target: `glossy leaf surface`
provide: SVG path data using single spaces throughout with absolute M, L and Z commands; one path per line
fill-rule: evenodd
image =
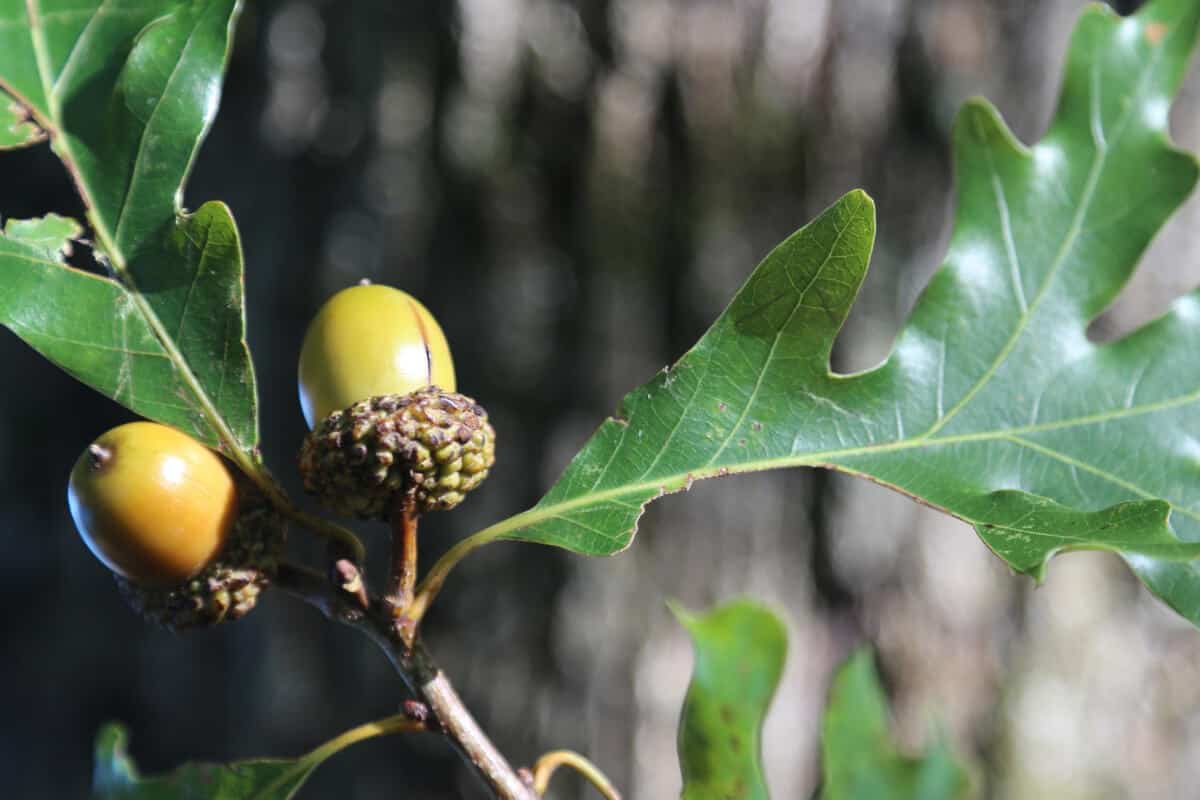
M 15 101 L 0 95 L 0 150 L 16 149 L 45 141 L 44 133 L 32 122 L 28 113 L 21 105 Z
M 479 540 L 508 539 L 552 544 L 590 555 L 614 554 L 629 545 L 645 504 L 702 478 L 781 467 L 824 466 L 871 478 L 971 523 L 993 550 L 1016 569 L 1040 578 L 1050 557 L 1068 549 L 1101 549 L 1120 553 L 1156 594 L 1194 623 L 1200 622 L 1200 503 L 1200 414 L 1200 294 L 1186 295 L 1162 318 L 1111 344 L 1089 342 L 1085 330 L 1128 280 L 1150 239 L 1196 184 L 1197 160 L 1168 144 L 1167 117 L 1200 28 L 1199 0 L 1156 0 L 1126 19 L 1099 5 L 1085 10 L 1072 37 L 1059 107 L 1045 138 L 1030 148 L 1016 141 L 989 104 L 972 100 L 959 115 L 953 135 L 957 182 L 956 222 L 945 262 L 923 293 L 884 364 L 854 376 L 831 373 L 830 351 L 865 276 L 874 237 L 874 207 L 864 193 L 852 192 L 769 254 L 710 330 L 680 361 L 625 397 L 618 419 L 605 421 L 537 506 L 479 533 Z
M 676 607 L 672 609 L 693 639 L 695 654 L 693 673 L 680 720 L 678 745 L 684 784 L 683 800 L 765 800 L 768 795 L 762 771 L 760 741 L 762 724 L 782 673 L 787 647 L 786 629 L 773 613 L 749 601 L 737 601 L 697 616 Z
M 970 786 L 966 773 L 942 743 L 936 743 L 924 756 L 911 759 L 900 754 L 892 742 L 888 728 L 888 707 L 870 652 L 864 650 L 855 654 L 839 668 L 834 680 L 822 727 L 822 800 L 956 800 L 966 797 Z
M 110 276 L 91 276 L 41 258 L 10 235 L 0 246 L 0 322 L 75 376 L 141 414 L 178 427 L 213 446 L 250 452 L 257 443 L 256 390 L 244 332 L 241 247 L 233 220 L 225 206 L 210 202 L 191 215 L 180 209 L 183 184 L 201 142 L 215 116 L 237 3 L 233 0 L 177 2 L 0 0 L 0 87 L 50 135 L 52 148 L 71 172 L 88 209 L 99 257 L 111 268 Z

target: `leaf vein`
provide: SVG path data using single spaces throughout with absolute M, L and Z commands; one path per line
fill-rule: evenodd
M 138 145 L 134 160 L 134 170 L 126 187 L 113 231 L 113 241 L 119 245 L 121 241 L 121 232 L 134 188 L 143 174 L 144 165 L 143 152 L 149 138 L 149 132 L 181 68 L 186 59 L 186 55 L 194 40 L 197 27 L 193 27 L 158 99 L 139 135 Z
M 94 32 L 97 21 L 104 15 L 112 0 L 103 0 L 100 6 L 95 9 L 84 28 L 74 41 L 61 69 L 47 95 L 47 101 L 53 109 L 58 109 L 58 96 L 60 87 L 74 70 L 77 63 L 76 58 L 80 53 L 85 52 L 85 48 L 81 47 L 81 43 L 91 38 Z
M 712 457 L 706 462 L 706 466 L 711 466 L 720 457 L 741 428 L 756 400 L 772 361 L 783 333 L 789 327 L 806 295 L 811 290 L 833 258 L 849 224 L 836 228 L 836 236 L 822 262 L 814 272 L 812 277 L 803 290 L 799 290 L 797 300 L 784 324 L 777 330 L 766 358 L 761 367 L 755 384 L 737 420 L 724 438 L 722 443 Z
M 1129 491 L 1144 499 L 1162 499 L 1167 501 L 1175 511 L 1196 520 L 1200 521 L 1200 514 L 1171 499 L 1149 491 L 1135 484 L 1098 467 L 1065 454 L 1042 446 L 1036 443 L 1018 436 L 1005 436 L 1003 438 L 1017 445 L 1067 465 L 1073 469 L 1078 469 L 1092 474 Z
M 1083 221 L 1094 199 L 1100 176 L 1106 164 L 1109 148 L 1106 141 L 1104 147 L 1097 147 L 1078 205 L 1067 233 L 1026 313 L 1022 314 L 1008 340 L 984 373 L 946 415 L 942 416 L 923 434 L 923 438 L 931 437 L 945 426 L 953 417 L 970 403 L 979 392 L 988 384 L 1011 353 L 1044 300 L 1079 238 L 1083 228 Z M 1121 136 L 1136 104 L 1130 101 L 1125 106 L 1114 130 L 1114 140 Z M 1160 49 L 1143 70 L 1139 78 L 1136 93 L 1140 94 L 1143 90 L 1147 79 L 1157 65 Z M 1092 102 L 1095 103 L 1096 92 L 1092 91 Z

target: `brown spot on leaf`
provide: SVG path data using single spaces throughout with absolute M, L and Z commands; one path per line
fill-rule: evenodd
M 719 713 L 722 721 L 726 724 L 732 724 L 736 716 L 734 709 L 728 705 L 722 705 L 719 710 Z
M 1164 23 L 1158 22 L 1154 22 L 1147 25 L 1145 31 L 1145 36 L 1148 42 L 1152 45 L 1156 45 L 1160 44 L 1167 34 L 1168 28 Z

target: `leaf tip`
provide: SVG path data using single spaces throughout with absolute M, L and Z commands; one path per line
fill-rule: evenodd
M 129 737 L 128 729 L 122 723 L 115 721 L 109 721 L 103 725 L 97 733 L 95 739 L 95 746 L 98 751 L 103 750 L 107 751 L 124 749 Z
M 865 190 L 861 188 L 856 188 L 846 193 L 843 198 L 843 202 L 850 203 L 862 206 L 873 214 L 875 210 L 875 202 L 869 193 Z
M 200 205 L 195 211 L 190 211 L 183 210 L 181 215 L 185 218 L 189 218 L 209 213 L 218 214 L 232 218 L 232 213 L 227 203 L 221 200 L 207 200 Z
M 128 729 L 122 723 L 111 721 L 102 726 L 96 735 L 94 747 L 93 791 L 101 796 L 126 786 L 135 776 L 136 770 L 127 750 L 129 737 Z
M 685 607 L 680 601 L 674 598 L 666 598 L 665 604 L 669 610 L 679 623 L 683 627 L 690 632 L 698 620 L 698 616 Z
M 856 648 L 846 660 L 845 666 L 854 669 L 870 669 L 874 670 L 874 653 L 872 647 L 868 644 L 861 644 Z
M 999 111 L 989 100 L 981 96 L 972 96 L 965 101 L 956 116 L 953 126 L 953 136 L 957 147 L 968 146 L 992 146 L 1004 144 L 1017 149 L 1020 145 L 1005 124 Z

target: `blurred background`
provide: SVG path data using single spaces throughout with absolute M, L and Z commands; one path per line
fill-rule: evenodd
M 1041 134 L 1051 111 L 1077 0 L 507 0 L 413 3 L 253 2 L 240 23 L 220 115 L 196 165 L 186 204 L 227 200 L 244 235 L 249 333 L 258 372 L 266 460 L 297 496 L 293 459 L 305 430 L 294 388 L 297 353 L 306 321 L 329 294 L 364 277 L 416 293 L 442 322 L 454 348 L 462 390 L 487 404 L 501 437 L 499 470 L 459 511 L 423 525 L 426 562 L 466 533 L 532 505 L 624 393 L 679 356 L 706 328 L 768 249 L 851 187 L 864 187 L 879 204 L 879 237 L 867 285 L 835 352 L 835 368 L 849 371 L 877 364 L 944 249 L 953 203 L 948 141 L 954 111 L 969 94 L 987 95 L 1026 142 Z M 533 546 L 501 544 L 472 557 L 455 573 L 426 626 L 430 647 L 503 751 L 518 764 L 558 746 L 587 752 L 633 800 L 678 796 L 674 730 L 692 662 L 689 643 L 663 607 L 668 596 L 698 608 L 744 593 L 779 609 L 793 634 L 788 669 L 766 730 L 765 751 L 775 798 L 805 798 L 815 789 L 819 715 L 833 666 L 860 642 L 874 643 L 896 708 L 896 733 L 915 749 L 939 727 L 978 765 L 980 798 L 1181 798 L 1200 786 L 1200 635 L 1157 604 L 1113 557 L 1075 554 L 1055 561 L 1042 589 L 1010 574 L 966 527 L 868 483 L 807 470 L 707 481 L 652 506 L 631 551 L 597 561 Z M 163 771 L 184 760 L 300 754 L 343 729 L 396 710 L 405 694 L 383 657 L 367 640 L 274 593 L 246 621 L 184 638 L 147 627 L 124 607 L 109 576 L 76 537 L 64 501 L 67 473 L 86 442 L 129 414 L 60 373 L 7 333 L 0 340 L 8 388 L 0 398 L 0 766 L 8 797 L 85 797 L 95 730 L 112 718 L 132 727 L 132 752 L 146 771 Z M 482 798 L 482 791 L 441 741 L 414 736 L 362 743 L 320 768 L 301 798 Z M 1193 201 L 1171 221 L 1123 298 L 1094 326 L 1097 337 L 1114 337 L 1161 312 L 1172 297 L 1200 282 L 1200 207 Z M 0 156 L 0 216 L 81 213 L 66 175 L 45 146 Z M 1177 140 L 1200 147 L 1195 79 L 1173 112 Z M 588 797 L 583 785 L 564 775 L 551 788 L 555 798 Z M 387 532 L 365 525 L 378 574 Z

